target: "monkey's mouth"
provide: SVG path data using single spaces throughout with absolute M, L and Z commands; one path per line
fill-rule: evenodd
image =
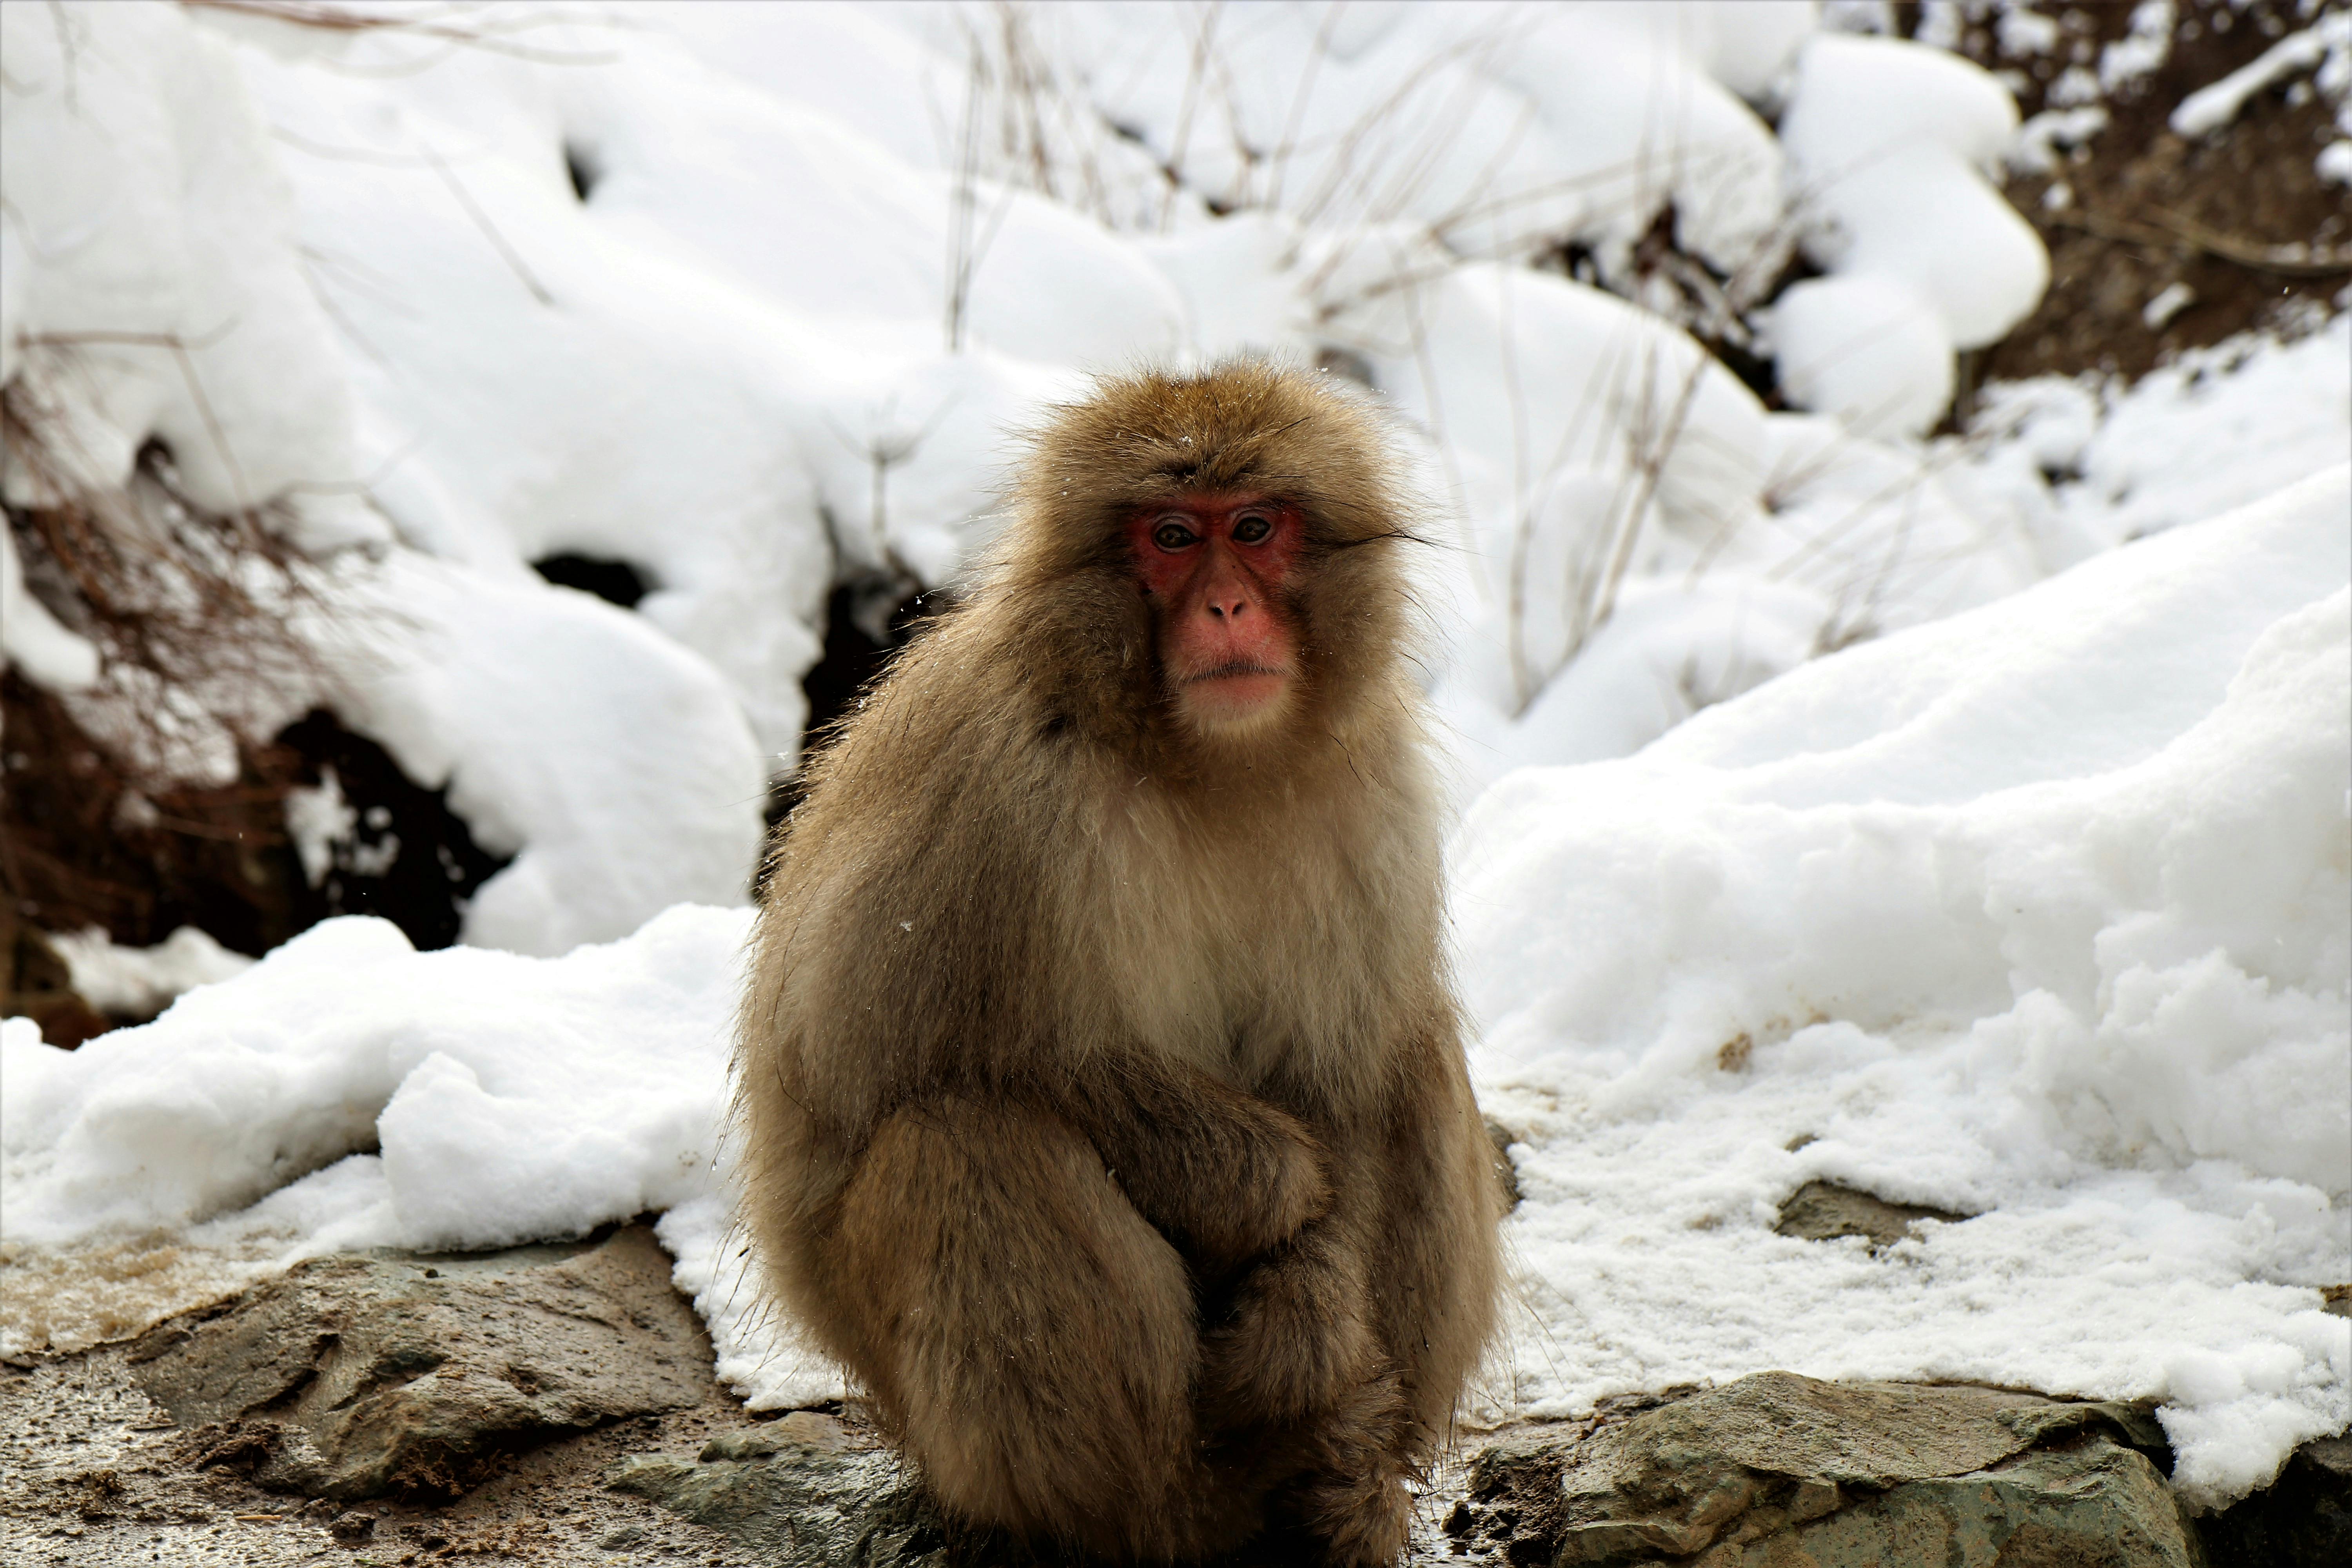
M 1206 682 L 1254 678 L 1286 679 L 1289 672 L 1286 668 L 1237 659 L 1188 675 L 1184 682 L 1187 686 Z
M 1287 690 L 1292 671 L 1285 668 L 1244 658 L 1229 660 L 1182 677 L 1180 687 L 1185 707 L 1194 720 L 1221 728 L 1231 723 L 1261 721 L 1279 711 Z

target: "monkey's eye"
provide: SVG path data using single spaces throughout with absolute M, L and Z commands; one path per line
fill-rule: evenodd
M 1198 542 L 1198 536 L 1182 523 L 1172 520 L 1161 521 L 1155 529 L 1152 537 L 1158 547 L 1164 551 L 1172 552 L 1182 550 Z
M 1262 514 L 1247 513 L 1235 521 L 1231 536 L 1234 542 L 1242 544 L 1253 544 L 1262 542 L 1270 535 L 1273 526 L 1272 521 Z

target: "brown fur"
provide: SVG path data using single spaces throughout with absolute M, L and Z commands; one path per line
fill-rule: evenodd
M 774 1296 L 866 1384 L 875 1409 L 953 1515 L 1111 1555 L 1160 1561 L 1229 1549 L 1273 1521 L 1313 1532 L 1338 1563 L 1388 1563 L 1403 1544 L 1407 1477 L 1430 1458 L 1490 1330 L 1500 1200 L 1465 1071 L 1443 951 L 1433 791 L 1406 659 L 1401 490 L 1378 417 L 1325 379 L 1244 363 L 1193 376 L 1137 374 L 1053 414 L 1014 485 L 1007 536 L 965 601 L 913 646 L 811 769 L 812 786 L 778 846 L 737 1060 L 748 1225 Z M 1138 507 L 1192 491 L 1259 492 L 1301 509 L 1307 540 L 1281 608 L 1299 645 L 1298 689 L 1277 732 L 1236 739 L 1194 732 L 1160 675 L 1153 605 L 1140 593 L 1121 529 Z

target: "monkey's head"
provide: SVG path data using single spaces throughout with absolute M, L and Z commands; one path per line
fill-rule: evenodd
M 1396 542 L 1412 537 L 1384 420 L 1356 391 L 1322 375 L 1242 361 L 1191 374 L 1149 373 L 1102 380 L 1088 400 L 1058 407 L 1039 431 L 1013 489 L 1013 521 L 986 595 L 1024 606 L 1041 650 L 1079 679 L 1055 683 L 1069 719 L 1154 728 L 1191 749 L 1260 751 L 1327 723 L 1377 684 L 1396 658 L 1404 612 Z

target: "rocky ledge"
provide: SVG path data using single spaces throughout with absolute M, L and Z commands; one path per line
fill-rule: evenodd
M 0 1558 L 16 1564 L 425 1563 L 462 1558 L 489 1563 L 983 1568 L 1037 1560 L 1017 1546 L 949 1531 L 852 1409 L 753 1416 L 713 1384 L 701 1326 L 668 1285 L 668 1259 L 641 1226 L 593 1242 L 458 1258 L 378 1254 L 320 1259 L 119 1345 L 11 1366 L 0 1385 Z M 1475 1437 L 1430 1488 L 1409 1559 L 1415 1563 L 1754 1568 L 2287 1568 L 2352 1562 L 2352 1438 L 2308 1445 L 2273 1488 L 2215 1517 L 2187 1517 L 2167 1486 L 2164 1435 L 2145 1407 L 1970 1386 L 1825 1383 L 1773 1371 L 1717 1387 L 1616 1402 L 1582 1422 L 1528 1425 Z

